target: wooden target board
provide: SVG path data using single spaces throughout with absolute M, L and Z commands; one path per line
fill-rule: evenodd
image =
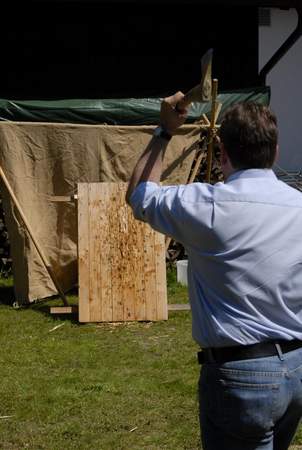
M 147 321 L 166 320 L 168 317 L 164 236 L 152 230 L 150 226 L 134 219 L 131 208 L 125 203 L 126 183 L 78 183 L 78 253 L 79 285 L 79 322 Z

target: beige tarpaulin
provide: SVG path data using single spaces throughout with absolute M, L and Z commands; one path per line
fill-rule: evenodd
M 149 140 L 154 127 L 150 126 L 123 126 L 87 125 L 13 122 L 1 122 L 0 127 L 0 159 L 1 165 L 46 256 L 53 268 L 62 287 L 66 291 L 77 284 L 77 226 L 76 205 L 72 202 L 56 203 L 51 200 L 51 196 L 63 196 L 76 194 L 77 182 L 127 181 L 136 162 Z M 36 251 L 6 190 L 1 183 L 1 188 L 7 226 L 10 238 L 16 299 L 19 304 L 47 297 L 56 294 L 56 290 Z M 194 155 L 192 145 L 199 139 L 200 127 L 193 125 L 182 126 L 177 136 L 172 139 L 166 154 L 164 172 L 164 184 L 180 184 L 186 181 Z

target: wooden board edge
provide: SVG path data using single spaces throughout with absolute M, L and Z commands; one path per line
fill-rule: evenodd
M 78 313 L 79 310 L 78 305 L 75 305 L 71 306 L 64 306 L 54 307 L 50 307 L 50 313 L 53 314 L 71 314 Z

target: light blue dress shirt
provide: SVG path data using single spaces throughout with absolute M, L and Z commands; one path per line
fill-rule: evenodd
M 225 183 L 210 184 L 196 183 L 185 185 L 162 187 L 152 182 L 140 183 L 132 194 L 131 203 L 135 218 L 149 223 L 154 229 L 170 236 L 184 245 L 188 254 L 188 272 L 189 294 L 192 311 L 192 326 L 193 338 L 203 347 L 220 347 L 254 343 L 276 339 L 302 339 L 302 194 L 277 179 L 273 171 L 266 169 L 251 169 L 234 172 Z

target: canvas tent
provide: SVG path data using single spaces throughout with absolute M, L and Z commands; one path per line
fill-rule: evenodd
M 148 142 L 159 117 L 160 99 L 126 99 L 122 100 L 75 100 L 46 102 L 38 101 L 33 102 L 0 100 L 0 163 L 54 271 L 63 289 L 67 291 L 77 284 L 77 228 L 76 205 L 72 202 L 53 202 L 53 196 L 69 196 L 75 194 L 78 182 L 127 181 L 140 154 Z M 27 303 L 56 294 L 56 290 L 35 249 L 5 188 L 1 186 L 6 222 L 10 237 L 16 300 L 19 304 Z M 182 127 L 170 143 L 165 160 L 163 184 L 180 184 L 186 182 L 194 156 L 193 145 L 199 140 L 201 125 L 196 123 L 202 114 L 209 111 L 210 105 L 193 105 L 186 125 Z M 246 91 L 220 94 L 217 100 L 223 103 L 222 111 L 233 102 L 252 100 L 265 104 L 269 103 L 269 90 L 264 88 Z

